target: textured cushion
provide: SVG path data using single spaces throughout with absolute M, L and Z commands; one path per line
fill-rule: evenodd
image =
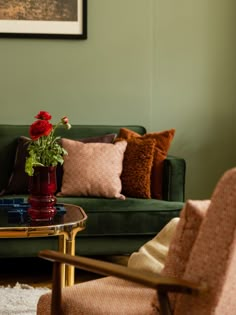
M 28 192 L 28 187 L 29 177 L 25 171 L 25 161 L 28 154 L 27 149 L 27 144 L 30 139 L 26 137 L 22 136 L 18 138 L 18 142 L 15 156 L 14 165 L 12 172 L 7 185 L 6 188 L 1 191 L 0 195 L 9 194 L 27 194 Z
M 84 209 L 89 218 L 89 223 L 87 225 L 85 230 L 78 234 L 78 238 L 90 236 L 88 238 L 95 239 L 97 235 L 103 236 L 99 239 L 105 238 L 110 239 L 112 244 L 112 237 L 127 239 L 125 246 L 119 253 L 132 253 L 156 235 L 155 231 L 159 231 L 174 217 L 179 216 L 180 211 L 184 204 L 180 202 L 172 202 L 155 199 L 147 199 L 126 197 L 125 204 L 123 200 L 98 197 L 66 197 L 58 197 L 58 203 L 71 203 L 80 206 Z M 81 242 L 78 242 L 78 253 L 82 253 Z M 103 247 L 102 249 L 98 249 L 105 253 L 108 249 Z M 116 245 L 120 248 L 120 243 L 117 239 Z M 86 251 L 90 251 L 90 247 L 84 250 Z M 135 245 L 131 240 L 135 240 Z M 98 222 L 102 222 L 102 224 L 98 224 Z M 158 217 L 158 220 L 154 219 Z
M 78 141 L 85 143 L 113 143 L 117 135 L 118 134 L 112 133 L 111 134 L 107 134 L 100 136 L 95 136 L 91 137 L 81 138 L 75 139 Z
M 18 138 L 18 142 L 15 157 L 14 166 L 6 188 L 1 191 L 0 195 L 9 194 L 29 194 L 28 187 L 29 177 L 25 170 L 25 161 L 28 154 L 27 147 L 27 142 L 31 139 L 26 137 L 22 136 Z M 86 143 L 94 142 L 109 143 L 113 143 L 116 137 L 116 133 L 108 134 L 102 136 L 90 137 L 77 140 Z M 62 180 L 63 170 L 60 164 L 57 167 L 57 186 L 60 190 Z
M 101 136 L 97 136 L 82 138 L 76 139 L 76 141 L 79 141 L 85 143 L 113 143 L 117 135 L 118 134 L 112 133 L 110 134 L 106 134 Z M 61 190 L 63 174 L 63 165 L 59 164 L 57 166 L 57 184 L 58 192 Z M 61 140 L 64 138 L 60 139 L 60 143 L 62 144 Z
M 165 262 L 169 247 L 171 241 L 175 232 L 177 225 L 180 219 L 176 217 L 166 224 L 162 230 L 151 240 L 146 243 L 140 248 L 138 252 L 132 253 L 128 261 L 128 267 L 129 267 L 143 271 L 147 271 L 156 273 L 160 274 L 164 267 Z
M 62 139 L 62 144 L 68 153 L 64 158 L 63 171 L 64 169 L 61 191 L 58 195 L 83 196 L 97 196 L 109 198 L 125 198 L 121 193 L 121 182 L 120 177 L 122 170 L 124 153 L 127 145 L 126 141 L 117 142 L 116 144 L 88 143 L 87 144 L 77 141 L 66 139 Z
M 209 206 L 211 201 L 209 200 L 188 200 L 180 214 L 180 220 L 178 224 L 170 245 L 168 255 L 167 255 L 164 268 L 161 273 L 162 275 L 170 277 L 182 278 L 186 268 L 191 251 L 199 232 L 199 229 L 206 215 Z M 170 293 L 170 300 L 173 309 L 177 298 L 175 293 Z
M 163 272 L 163 274 L 168 276 L 181 278 L 185 270 L 192 247 L 195 241 L 199 231 L 200 226 L 205 216 L 206 216 L 207 210 L 210 204 L 210 200 L 188 200 L 180 214 L 180 220 L 177 226 L 175 234 L 170 245 L 170 249 L 168 254 Z
M 112 277 L 105 277 L 100 279 L 86 282 L 69 287 L 63 289 L 62 309 L 64 315 L 124 315 L 157 315 L 160 313 L 154 308 L 156 307 L 152 303 L 156 294 L 156 290 L 145 287 L 125 280 Z M 37 315 L 50 315 L 50 309 L 51 293 L 48 293 L 41 296 L 38 302 L 37 309 Z
M 154 150 L 155 144 L 155 140 L 149 139 L 145 140 L 139 139 L 134 139 L 130 140 L 127 140 L 128 144 L 125 152 L 123 164 L 123 170 L 121 175 L 122 187 L 122 193 L 127 196 L 131 197 L 140 198 L 151 198 L 150 181 Z
M 172 129 L 159 132 L 148 133 L 142 136 L 137 133 L 126 128 L 121 128 L 117 138 L 117 140 L 125 139 L 130 141 L 135 138 L 144 139 L 155 139 L 155 150 L 154 154 L 153 165 L 151 175 L 151 194 L 152 198 L 162 199 L 162 180 L 164 160 L 166 158 L 170 145 L 175 133 L 175 129 Z M 132 163 L 132 161 L 129 162 Z
M 175 312 L 176 315 L 185 315 L 189 314 L 194 315 L 207 315 L 211 314 L 218 315 L 229 315 L 236 314 L 236 301 L 235 297 L 236 281 L 236 192 L 236 167 L 226 172 L 220 180 L 215 189 L 205 218 L 201 226 L 190 256 L 182 279 L 196 283 L 202 282 L 206 284 L 209 289 L 206 293 L 198 296 L 180 295 L 177 298 Z

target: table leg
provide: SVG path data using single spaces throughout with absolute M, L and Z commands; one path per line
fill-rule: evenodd
M 66 253 L 66 239 L 67 239 L 66 235 L 60 235 L 59 238 L 59 242 L 58 247 L 60 248 L 58 248 L 61 253 Z M 62 274 L 61 278 L 62 282 L 61 285 L 62 288 L 66 286 L 66 281 L 67 283 L 66 279 L 65 264 L 62 264 L 61 269 L 61 276 Z
M 77 233 L 81 230 L 80 226 L 79 228 L 73 229 L 64 234 L 60 236 L 59 237 L 59 251 L 70 255 L 73 256 L 75 255 L 75 240 Z M 63 274 L 62 279 L 62 287 L 66 286 L 70 286 L 74 285 L 74 273 L 75 267 L 71 265 L 64 265 L 62 270 Z
M 65 284 L 66 286 L 70 286 L 74 285 L 74 266 L 70 265 L 66 265 L 65 268 Z M 66 253 L 73 256 L 75 255 L 75 235 L 72 233 L 71 233 L 69 238 L 66 239 Z

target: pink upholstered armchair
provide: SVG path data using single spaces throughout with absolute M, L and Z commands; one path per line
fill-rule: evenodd
M 165 265 L 161 275 L 144 272 L 126 267 L 82 257 L 74 257 L 47 250 L 41 252 L 38 256 L 54 261 L 53 284 L 52 294 L 45 294 L 39 299 L 37 313 L 39 315 L 51 314 L 63 314 L 113 315 L 117 314 L 132 315 L 156 314 L 193 315 L 229 315 L 236 314 L 236 301 L 235 297 L 236 285 L 236 167 L 226 172 L 220 180 L 210 200 L 200 201 L 189 200 L 181 212 L 180 219 L 174 236 L 171 243 Z M 72 264 L 79 268 L 110 276 L 90 281 L 61 289 L 60 284 L 60 263 Z

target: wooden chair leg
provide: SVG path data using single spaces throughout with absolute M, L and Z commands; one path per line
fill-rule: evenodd
M 163 315 L 173 315 L 173 313 L 172 313 L 170 304 L 169 300 L 168 293 L 160 290 L 158 291 L 157 292 L 158 298 L 160 306 L 160 314 Z
M 62 264 L 58 262 L 54 262 L 53 265 L 53 270 L 52 287 L 52 291 L 51 310 L 51 315 L 62 315 L 62 307 L 61 303 L 62 297 L 62 283 L 61 279 L 62 275 Z

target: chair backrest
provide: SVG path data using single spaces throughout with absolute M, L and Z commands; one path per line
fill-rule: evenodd
M 205 217 L 211 201 L 209 200 L 188 200 L 185 205 L 181 211 L 180 215 L 180 219 L 177 226 L 173 237 L 169 247 L 168 255 L 167 255 L 164 268 L 161 274 L 164 276 L 182 278 L 184 274 L 189 257 L 191 251 L 195 241 L 199 232 L 200 227 Z
M 236 167 L 225 173 L 218 183 L 212 196 L 210 204 L 205 217 L 200 227 L 198 235 L 191 252 L 186 267 L 183 278 L 190 281 L 199 282 L 205 282 L 210 290 L 207 293 L 199 296 L 179 295 L 176 301 L 174 312 L 175 315 L 211 315 L 229 315 L 236 314 L 236 300 L 235 296 L 236 282 Z
M 169 248 L 168 255 L 167 255 L 164 268 L 161 273 L 164 276 L 177 278 L 182 279 L 186 269 L 190 254 L 196 240 L 201 225 L 207 213 L 211 200 L 188 200 L 185 205 L 180 214 L 180 219 L 177 226 L 171 242 Z M 175 306 L 175 302 L 178 295 L 178 293 L 169 293 L 171 308 L 173 310 Z

